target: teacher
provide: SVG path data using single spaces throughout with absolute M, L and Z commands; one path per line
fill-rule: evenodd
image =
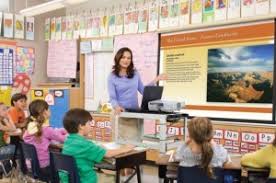
M 138 102 L 137 89 L 142 95 L 144 90 L 144 85 L 137 70 L 135 68 L 133 62 L 133 55 L 131 50 L 126 47 L 122 47 L 124 48 L 119 49 L 115 56 L 113 70 L 108 79 L 108 88 L 110 100 L 111 104 L 114 109 L 116 115 L 123 111 L 127 108 L 134 109 L 138 108 Z M 161 80 L 166 80 L 167 76 L 165 74 L 161 74 L 156 77 L 149 85 L 153 85 L 157 82 Z

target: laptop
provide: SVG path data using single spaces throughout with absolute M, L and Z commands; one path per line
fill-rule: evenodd
M 162 86 L 146 86 L 144 89 L 144 91 L 142 99 L 141 108 L 131 109 L 124 109 L 128 112 L 147 113 L 157 113 L 157 111 L 149 111 L 148 106 L 148 102 L 155 100 L 158 100 L 162 98 L 163 88 Z

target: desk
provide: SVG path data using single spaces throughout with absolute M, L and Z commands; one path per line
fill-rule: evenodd
M 240 162 L 241 156 L 232 155 L 234 156 L 229 155 L 231 156 L 231 162 L 232 160 L 231 166 L 226 167 L 223 169 L 228 170 L 232 170 L 241 171 L 241 182 L 244 183 L 248 183 L 248 175 L 253 172 L 258 172 L 269 173 L 269 169 L 263 168 L 260 169 L 258 168 L 245 167 L 241 166 Z M 165 178 L 167 170 L 170 170 L 170 172 L 175 172 L 173 173 L 177 174 L 177 170 L 179 163 L 177 162 L 169 162 L 169 155 L 160 155 L 156 163 L 159 167 L 159 177 L 161 178 Z
M 101 163 L 95 164 L 95 168 L 116 171 L 116 183 L 120 183 L 120 170 L 126 168 L 135 168 L 135 171 L 126 182 L 132 178 L 136 173 L 137 175 L 137 179 L 138 183 L 142 183 L 141 182 L 140 165 L 144 164 L 146 161 L 146 150 L 131 150 L 133 151 L 115 156 L 112 158 L 104 158 L 104 159 Z M 59 151 L 59 152 L 63 149 L 63 144 L 50 144 L 49 149 L 56 152 Z
M 165 153 L 167 150 L 169 145 L 173 148 L 177 147 L 181 142 L 180 141 L 172 143 L 167 142 L 167 118 L 169 114 L 164 114 L 144 113 L 124 112 L 121 113 L 115 117 L 115 141 L 120 144 L 133 144 L 137 146 L 146 146 L 153 149 L 158 149 L 160 153 Z M 138 128 L 140 140 L 140 143 L 136 140 L 130 139 L 124 139 L 120 138 L 119 133 L 119 126 L 120 118 L 131 118 L 138 119 Z M 144 135 L 143 133 L 144 127 L 143 120 L 145 119 L 153 120 L 157 120 L 159 121 L 160 129 L 159 143 L 156 145 L 151 144 L 147 146 L 148 145 L 142 143 L 142 139 Z M 183 114 L 181 115 L 185 118 L 184 119 L 185 121 L 188 116 L 189 115 Z

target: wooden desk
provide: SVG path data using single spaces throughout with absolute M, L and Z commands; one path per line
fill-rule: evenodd
M 146 150 L 139 151 L 135 150 L 130 151 L 130 152 L 118 155 L 112 158 L 104 158 L 103 162 L 96 164 L 95 163 L 95 168 L 102 169 L 111 170 L 116 172 L 116 183 L 120 183 L 120 170 L 126 168 L 135 168 L 135 172 L 125 181 L 128 182 L 136 173 L 137 175 L 137 179 L 138 183 L 142 183 L 141 182 L 140 165 L 144 164 L 146 161 Z M 63 147 L 63 144 L 50 144 L 49 149 L 52 151 L 57 152 L 58 150 L 60 153 Z
M 114 158 L 108 159 L 104 159 L 104 161 L 102 163 L 96 164 L 95 165 L 96 168 L 101 169 L 105 169 L 109 170 L 116 171 L 116 183 L 120 183 L 120 170 L 126 168 L 135 168 L 135 172 L 125 181 L 128 182 L 136 173 L 137 175 L 137 179 L 138 183 L 142 183 L 141 182 L 140 165 L 145 163 L 146 161 L 146 151 L 136 151 L 134 150 L 127 153 L 116 156 Z
M 231 156 L 231 162 L 232 160 L 231 166 L 225 167 L 224 169 L 228 171 L 228 170 L 232 170 L 241 171 L 241 182 L 244 183 L 248 183 L 249 174 L 253 172 L 258 172 L 269 173 L 269 169 L 263 168 L 257 168 L 247 167 L 241 166 L 240 162 L 241 156 Z M 166 178 L 166 172 L 168 171 L 172 172 L 173 170 L 177 175 L 177 170 L 179 163 L 177 162 L 169 162 L 169 155 L 160 155 L 156 163 L 158 165 L 159 169 L 159 178 Z

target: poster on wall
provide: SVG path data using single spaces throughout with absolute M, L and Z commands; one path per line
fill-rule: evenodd
M 147 28 L 148 24 L 148 10 L 146 7 L 145 9 L 141 9 L 139 12 L 138 21 L 138 32 L 141 33 L 147 32 L 148 28 L 147 30 L 148 26 Z
M 180 0 L 180 12 L 179 23 L 180 27 L 187 25 L 190 23 L 190 1 L 188 0 Z
M 61 40 L 61 17 L 57 17 L 59 18 L 56 18 L 56 23 L 55 24 L 56 26 L 55 31 L 56 29 L 55 34 L 55 40 L 58 40 L 56 41 Z
M 227 0 L 216 0 L 215 3 L 215 21 L 222 21 L 226 20 L 227 16 Z
M 179 25 L 179 15 L 180 13 L 179 0 L 171 0 L 170 7 L 169 15 L 170 17 L 169 23 L 171 27 L 178 27 Z
M 102 37 L 108 36 L 108 28 L 109 16 L 105 15 L 103 15 L 100 20 L 100 36 L 104 36 Z
M 17 47 L 16 50 L 16 56 L 14 68 L 15 68 L 15 73 L 27 73 L 28 75 L 32 75 L 34 71 L 35 59 L 35 55 L 34 48 L 21 47 Z
M 117 14 L 115 18 L 116 30 L 115 35 L 119 35 L 123 34 L 124 19 L 124 14 L 122 13 L 118 14 Z
M 67 40 L 71 40 L 73 37 L 73 29 L 74 25 L 73 18 L 72 16 L 67 16 L 66 19 L 66 38 Z
M 241 5 L 241 17 L 250 17 L 255 15 L 255 0 L 241 0 L 242 4 Z
M 48 40 L 46 41 L 50 40 L 50 20 L 51 22 L 50 18 L 46 18 L 45 21 L 45 25 L 44 36 L 45 40 Z
M 34 17 L 26 17 L 26 40 L 34 40 Z
M 113 15 L 110 15 L 109 18 L 108 26 L 109 36 L 114 36 L 116 32 L 116 27 L 115 23 L 116 17 L 113 13 Z
M 13 26 L 14 28 L 13 21 L 13 14 L 9 13 L 4 13 L 4 37 L 11 38 L 13 38 Z
M 228 0 L 227 18 L 229 19 L 233 19 L 240 18 L 241 16 L 241 11 L 240 13 L 241 5 L 241 1 L 239 0 Z
M 0 48 L 0 85 L 12 85 L 13 81 L 13 64 L 14 50 L 9 48 Z
M 158 29 L 158 5 L 157 1 L 154 1 L 150 4 L 149 9 L 149 16 L 148 31 L 151 32 L 149 31 L 154 31 Z
M 265 15 L 269 14 L 269 0 L 256 0 L 255 11 L 256 11 L 256 15 Z
M 80 23 L 80 17 L 78 16 L 74 17 L 73 18 L 73 23 L 74 21 L 73 28 L 73 39 L 78 39 L 79 37 Z
M 24 39 L 24 16 L 20 15 L 15 15 L 15 22 L 14 27 L 15 33 L 14 37 L 18 39 Z
M 274 52 L 274 44 L 263 44 L 261 45 L 248 46 L 226 47 L 222 48 L 208 49 L 208 68 L 207 91 L 207 102 L 251 103 L 272 103 L 273 74 Z
M 214 19 L 214 8 L 215 0 L 204 0 L 203 13 L 203 22 L 212 22 Z
M 160 7 L 159 22 L 159 27 L 160 29 L 164 28 L 168 28 L 170 26 L 169 23 L 170 23 L 169 19 L 170 21 L 169 16 L 169 4 L 168 0 L 162 0 L 160 3 Z
M 56 25 L 56 20 L 55 19 L 57 18 L 53 17 L 55 18 L 51 18 L 51 22 L 50 26 L 51 30 L 51 35 L 50 33 L 51 37 L 51 40 L 55 40 L 56 27 L 55 23 Z
M 194 24 L 202 23 L 202 16 L 203 4 L 202 0 L 191 0 L 191 23 Z
M 62 40 L 66 40 L 66 35 L 67 31 L 66 26 L 66 20 L 67 20 L 65 16 L 63 18 L 62 16 L 61 29 L 61 34 L 62 34 L 61 38 Z

